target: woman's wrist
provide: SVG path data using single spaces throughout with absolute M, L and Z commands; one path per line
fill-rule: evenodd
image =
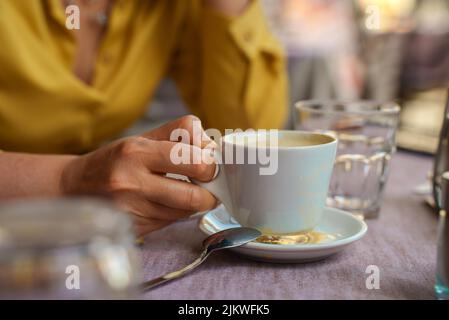
M 36 161 L 36 165 L 43 173 L 34 175 L 35 181 L 27 185 L 28 189 L 30 193 L 35 193 L 36 196 L 55 197 L 61 197 L 69 194 L 64 190 L 62 181 L 67 167 L 79 157 L 75 155 L 47 155 L 49 156 L 41 155 L 42 158 Z
M 66 158 L 57 174 L 58 180 L 57 185 L 58 183 L 58 188 L 60 196 L 69 196 L 77 194 L 76 181 L 76 177 L 78 176 L 77 169 L 80 165 L 79 163 L 82 156 L 72 156 L 67 158 Z

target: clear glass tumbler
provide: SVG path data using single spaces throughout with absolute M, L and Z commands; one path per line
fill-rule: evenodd
M 0 205 L 0 299 L 121 299 L 134 298 L 138 296 L 137 286 L 140 281 L 140 264 L 134 246 L 134 239 L 130 228 L 131 224 L 128 216 L 118 211 L 107 203 L 91 199 L 65 199 L 63 200 L 33 200 L 9 203 Z
M 442 174 L 438 179 L 440 183 L 437 184 L 435 192 L 436 196 L 435 201 L 438 205 L 440 218 L 438 231 L 437 252 L 436 280 L 435 287 L 435 292 L 438 299 L 445 300 L 449 300 L 449 171 Z
M 349 211 L 363 218 L 373 218 L 378 216 L 383 190 L 388 176 L 390 159 L 395 149 L 395 135 L 399 119 L 400 107 L 394 103 L 381 103 L 373 101 L 356 101 L 352 102 L 308 100 L 296 102 L 296 110 L 295 127 L 299 130 L 325 132 L 334 136 L 338 139 L 338 150 L 328 196 L 327 205 Z

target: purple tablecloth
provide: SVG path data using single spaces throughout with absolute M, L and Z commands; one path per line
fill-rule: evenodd
M 367 221 L 369 229 L 365 237 L 342 252 L 323 261 L 306 264 L 275 264 L 255 262 L 229 252 L 219 252 L 214 254 L 197 270 L 185 277 L 148 292 L 143 297 L 150 299 L 434 299 L 433 289 L 435 272 L 437 216 L 423 202 L 422 197 L 413 194 L 412 189 L 418 184 L 423 183 L 432 165 L 432 158 L 400 152 L 393 156 L 391 171 L 379 219 Z M 141 252 L 143 267 L 143 276 L 147 280 L 188 264 L 198 255 L 204 235 L 197 229 L 198 217 L 177 223 L 148 236 Z M 380 272 L 379 289 L 367 289 L 366 280 L 369 275 L 366 270 L 369 265 L 376 265 Z

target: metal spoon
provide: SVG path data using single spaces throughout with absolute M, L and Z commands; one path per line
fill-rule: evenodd
M 257 230 L 250 228 L 239 227 L 237 228 L 233 228 L 221 231 L 210 236 L 203 241 L 203 251 L 197 259 L 185 267 L 177 271 L 171 272 L 162 276 L 145 282 L 141 285 L 141 289 L 145 291 L 149 290 L 168 281 L 178 278 L 193 270 L 206 260 L 207 257 L 213 252 L 219 250 L 241 246 L 256 239 L 263 234 Z

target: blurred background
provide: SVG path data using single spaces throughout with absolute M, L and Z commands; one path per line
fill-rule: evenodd
M 372 99 L 383 101 L 396 100 L 402 107 L 400 126 L 397 136 L 398 147 L 433 154 L 437 146 L 449 81 L 449 0 L 262 0 L 267 18 L 284 47 L 288 56 L 288 72 L 290 80 L 290 117 L 285 124 L 286 128 L 293 128 L 293 103 L 299 100 L 319 98 L 333 98 L 345 100 Z M 132 134 L 155 127 L 173 118 L 186 114 L 187 110 L 179 98 L 173 83 L 168 78 L 161 85 L 155 98 L 149 107 L 146 116 L 124 134 Z

